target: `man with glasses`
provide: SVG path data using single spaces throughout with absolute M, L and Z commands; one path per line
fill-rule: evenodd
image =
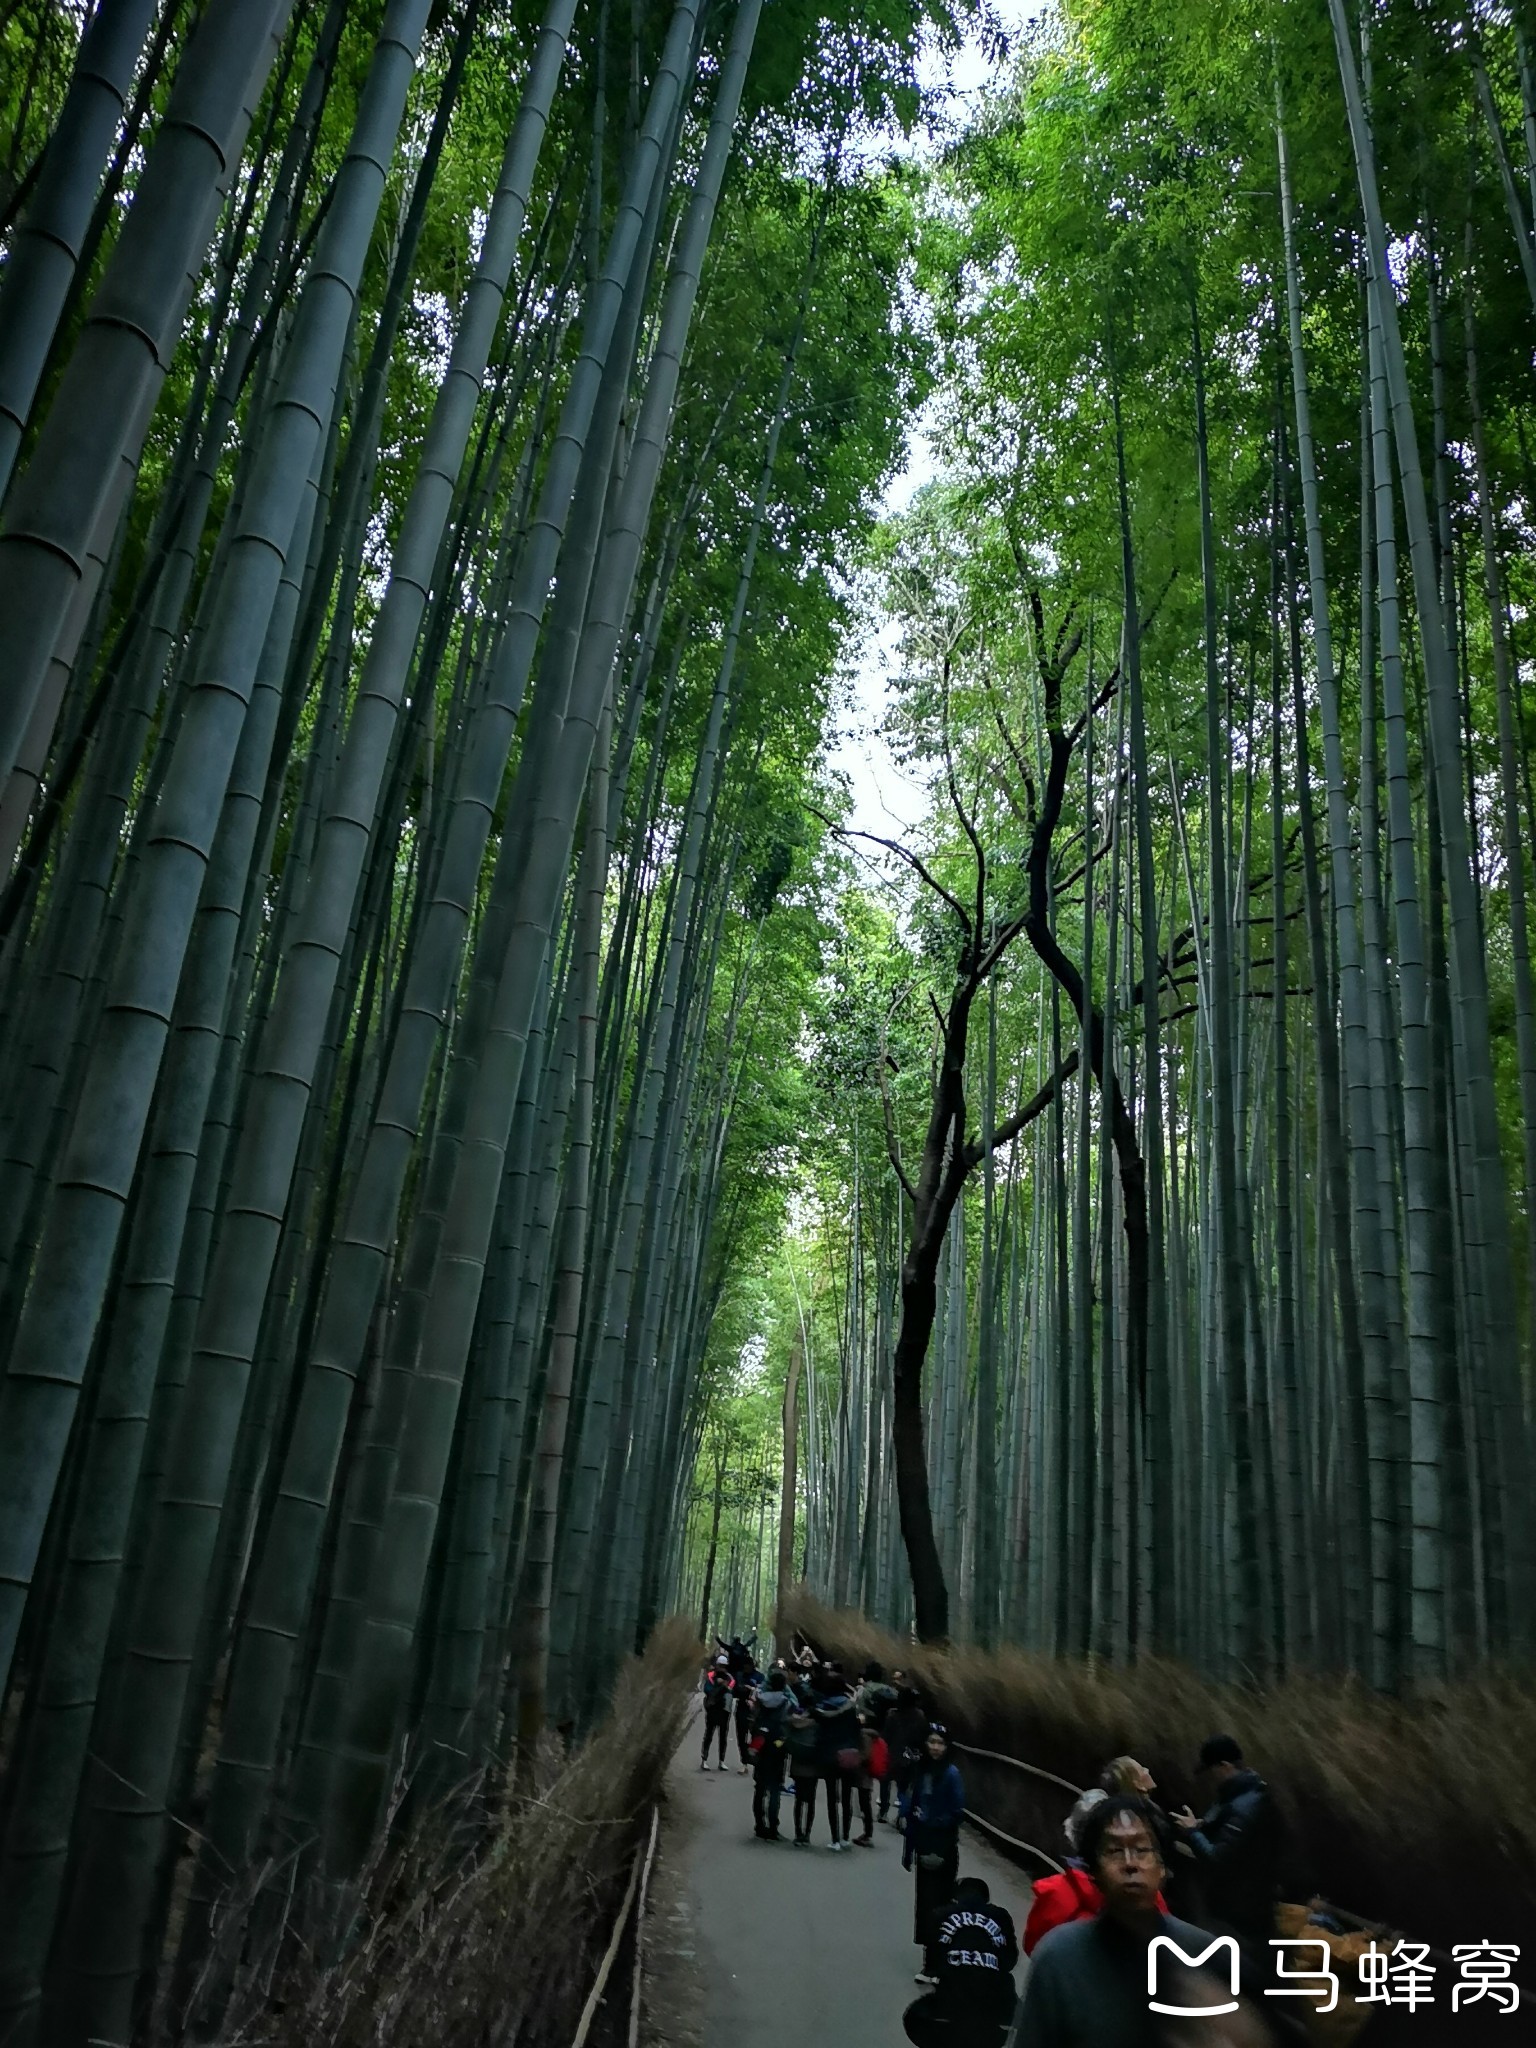
M 1198 2041 L 1206 2048 L 1258 2048 L 1298 2038 L 1285 2020 L 1276 2021 L 1246 1998 L 1234 1995 L 1224 1964 L 1236 1967 L 1236 1944 L 1214 1947 L 1212 1935 L 1158 1910 L 1157 1898 L 1168 1871 L 1157 1817 L 1144 1799 L 1119 1795 L 1102 1800 L 1083 1818 L 1078 1851 L 1101 1891 L 1104 1906 L 1096 1918 L 1058 1927 L 1046 1935 L 1036 1950 L 1008 2048 L 1147 2048 Z M 1171 1946 L 1152 1956 L 1152 1945 L 1161 1935 Z

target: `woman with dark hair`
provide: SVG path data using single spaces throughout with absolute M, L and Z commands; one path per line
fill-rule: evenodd
M 852 1690 L 836 1664 L 827 1663 L 818 1671 L 815 1682 L 820 1775 L 826 1791 L 832 1850 L 841 1852 L 847 1848 L 853 1791 L 863 1764 L 860 1722 Z
M 922 1760 L 915 1773 L 907 1800 L 903 1867 L 915 1870 L 914 1939 L 923 1950 L 923 1962 L 916 1981 L 931 1985 L 938 1983 L 941 1960 L 936 1947 L 938 1925 L 954 1891 L 958 1871 L 960 1822 L 965 1808 L 964 1786 L 958 1769 L 951 1759 L 948 1732 L 936 1723 L 928 1729 Z
M 794 1842 L 796 1846 L 810 1847 L 820 1775 L 819 1732 L 813 1709 L 815 1697 L 809 1682 L 803 1675 L 790 1680 L 791 1702 L 786 1716 L 789 1766 L 794 1796 Z

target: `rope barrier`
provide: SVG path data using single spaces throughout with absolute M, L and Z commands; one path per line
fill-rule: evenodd
M 583 2009 L 572 2048 L 584 2048 L 615 1962 L 642 1877 L 642 1865 L 648 1866 L 650 1851 L 636 1853 L 628 1885 L 595 1981 Z M 653 1810 L 651 1842 L 653 1848 L 659 1817 L 659 1809 Z
M 1013 1848 L 1026 1853 L 1048 1866 L 1054 1872 L 1061 1874 L 1064 1867 L 1035 1845 L 1012 1836 L 968 1807 L 962 1817 Z
M 646 1854 L 636 1909 L 633 1980 L 627 2048 L 638 2048 L 641 2018 L 645 1917 L 649 1884 L 658 1844 L 660 1811 L 659 1803 L 653 1810 L 649 1844 Z
M 951 1738 L 951 1747 L 968 1754 L 1007 1764 L 1030 1775 L 1055 1785 L 1071 1795 L 1074 1800 L 1082 1796 L 1083 1789 L 1049 1771 L 1004 1754 L 981 1748 Z

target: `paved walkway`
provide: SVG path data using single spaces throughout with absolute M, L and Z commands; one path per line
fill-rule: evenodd
M 648 1944 L 654 1963 L 647 1999 L 656 2040 L 682 2042 L 727 2030 L 734 2048 L 785 2048 L 807 2032 L 857 2048 L 904 2048 L 900 2015 L 920 1990 L 912 1980 L 921 1958 L 912 1938 L 913 1876 L 901 1869 L 901 1838 L 893 1827 L 876 1826 L 874 1847 L 830 1854 L 825 1813 L 819 1809 L 813 1848 L 792 1846 L 792 1805 L 786 1797 L 781 1822 L 786 1840 L 771 1844 L 753 1836 L 751 1779 L 738 1774 L 733 1752 L 727 1774 L 699 1771 L 698 1733 L 689 1731 L 672 1766 L 661 1856 L 662 1872 Z M 981 1875 L 1023 1928 L 1031 1892 L 1025 1874 L 996 1855 L 967 1827 L 962 1840 L 961 1873 Z

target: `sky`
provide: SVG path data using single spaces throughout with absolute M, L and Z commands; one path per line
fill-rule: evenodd
M 851 829 L 900 840 L 910 835 L 926 810 L 926 792 L 920 782 L 904 772 L 878 733 L 885 703 L 888 673 L 895 657 L 893 629 L 871 634 L 859 652 L 852 705 L 844 715 L 842 736 L 830 756 L 833 767 L 848 777 L 853 801 Z M 976 37 L 951 56 L 933 52 L 926 61 L 924 75 L 927 85 L 948 87 L 951 116 L 963 120 L 967 103 L 985 90 L 990 69 Z M 881 508 L 888 514 L 904 510 L 918 490 L 939 472 L 930 434 L 932 415 L 926 407 L 912 423 L 905 464 L 886 491 Z M 1041 0 L 993 0 L 994 13 L 1006 29 L 1018 30 L 1042 11 Z M 878 864 L 887 859 L 872 847 L 864 849 Z

